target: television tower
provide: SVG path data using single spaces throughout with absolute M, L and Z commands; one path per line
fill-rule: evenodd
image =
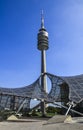
M 45 28 L 44 25 L 44 19 L 43 12 L 42 10 L 41 17 L 41 28 L 39 30 L 37 39 L 38 39 L 37 49 L 41 51 L 41 76 L 42 74 L 41 79 L 41 85 L 44 91 L 46 92 L 47 86 L 46 74 L 45 76 L 44 73 L 46 73 L 46 49 L 47 51 L 49 47 L 48 44 L 48 33 Z M 42 116 L 45 116 L 45 108 L 46 106 L 44 101 L 41 101 L 41 106 Z

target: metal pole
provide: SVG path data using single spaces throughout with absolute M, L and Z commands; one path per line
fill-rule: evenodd
M 65 115 L 67 116 L 72 106 L 73 105 L 70 105 Z
M 65 106 L 57 103 L 58 102 L 50 102 L 54 105 L 56 105 L 64 108 L 68 110 L 68 107 Z M 83 113 L 81 113 L 75 110 L 71 109 L 69 110 L 71 111 L 82 116 L 83 116 Z

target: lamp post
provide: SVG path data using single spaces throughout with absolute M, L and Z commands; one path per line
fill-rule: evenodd
M 39 30 L 38 35 L 37 39 L 38 37 L 38 42 L 37 47 L 39 51 L 40 49 L 41 53 L 41 75 L 42 73 L 41 80 L 41 85 L 44 91 L 46 92 L 47 83 L 46 80 L 46 75 L 43 74 L 46 73 L 46 49 L 47 51 L 49 47 L 48 44 L 48 33 L 44 27 L 44 20 L 43 13 L 42 11 L 41 18 L 41 28 Z M 41 106 L 42 116 L 45 116 L 45 106 L 46 106 L 44 101 L 41 101 Z

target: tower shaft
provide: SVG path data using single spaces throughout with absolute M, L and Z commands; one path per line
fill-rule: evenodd
M 46 74 L 45 76 L 44 73 L 46 73 L 46 55 L 45 50 L 42 50 L 41 53 L 41 74 L 43 74 L 41 78 L 41 85 L 44 91 L 46 92 L 47 86 Z M 42 100 L 41 105 L 42 116 L 45 116 L 46 112 L 45 111 L 46 106 L 44 100 L 43 102 Z
M 46 73 L 46 54 L 45 50 L 42 50 L 41 53 L 41 73 Z

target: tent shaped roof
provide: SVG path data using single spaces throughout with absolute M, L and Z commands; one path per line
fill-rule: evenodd
M 50 78 L 52 86 L 51 90 L 49 94 L 49 95 L 51 95 L 52 96 L 54 92 L 55 96 L 55 101 L 57 100 L 56 95 L 56 93 L 58 93 L 58 97 L 61 97 L 59 96 L 60 94 L 60 84 L 64 83 L 64 82 L 68 85 L 69 89 L 69 100 L 71 100 L 77 103 L 82 101 L 83 99 L 83 73 L 82 75 L 72 76 L 65 77 L 63 76 L 58 76 L 47 73 L 45 74 Z M 12 96 L 13 95 L 24 97 L 35 98 L 42 98 L 40 99 L 44 98 L 46 99 L 48 95 L 48 94 L 46 94 L 42 88 L 42 86 L 40 84 L 40 76 L 34 83 L 28 86 L 23 87 L 19 88 L 4 88 L 0 87 L 0 94 L 7 94 Z M 56 89 L 56 88 L 59 88 L 57 92 Z

